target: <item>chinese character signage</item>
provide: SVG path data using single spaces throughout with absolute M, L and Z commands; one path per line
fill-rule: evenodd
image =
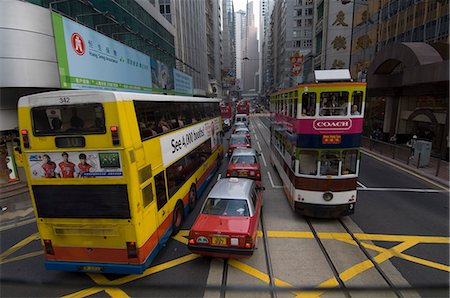
M 341 144 L 341 135 L 323 135 L 322 138 L 322 144 Z
M 343 1 L 330 1 L 329 4 L 328 35 L 328 40 L 326 62 L 326 69 L 344 69 L 349 68 L 352 29 L 353 11 L 352 12 L 353 5 L 349 4 L 351 2 Z

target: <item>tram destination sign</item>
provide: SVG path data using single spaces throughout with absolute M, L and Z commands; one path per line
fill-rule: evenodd
M 322 144 L 341 144 L 342 141 L 341 136 L 342 135 L 323 135 L 322 138 Z

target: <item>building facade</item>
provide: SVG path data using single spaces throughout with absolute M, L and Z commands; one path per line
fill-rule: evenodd
M 223 21 L 222 44 L 223 48 L 222 61 L 222 84 L 224 97 L 230 98 L 234 96 L 230 95 L 235 91 L 236 73 L 236 51 L 235 18 L 233 0 L 223 0 L 222 3 Z
M 242 54 L 243 58 L 241 59 L 243 78 L 242 76 L 243 84 L 243 89 L 245 93 L 249 91 L 254 92 L 258 89 L 259 77 L 258 71 L 259 63 L 258 64 L 259 58 L 258 45 L 257 34 L 257 30 L 255 22 L 254 7 L 254 2 L 247 2 L 247 12 L 245 18 L 245 31 L 244 38 L 242 41 Z
M 240 9 L 239 11 L 235 13 L 235 29 L 236 51 L 236 83 L 238 90 L 243 90 L 243 84 L 242 79 L 243 81 L 242 62 L 244 57 L 243 55 L 243 51 L 245 47 L 245 41 L 247 32 L 246 29 L 246 13 Z
M 314 1 L 310 0 L 297 0 L 293 1 L 283 0 L 281 1 L 276 1 L 272 15 L 272 40 L 271 44 L 272 48 L 273 66 L 273 84 L 276 89 L 280 89 L 290 87 L 301 83 L 305 74 L 302 66 L 307 55 L 312 52 L 313 44 L 313 28 L 314 6 Z
M 207 46 L 208 68 L 208 80 L 209 84 L 208 89 L 208 95 L 212 97 L 222 97 L 222 72 L 221 74 L 222 66 L 222 19 L 221 6 L 218 0 L 206 0 L 205 4 L 206 6 L 205 12 L 206 16 L 206 36 Z
M 270 43 L 271 38 L 270 34 L 271 16 L 273 9 L 274 4 L 275 0 L 262 0 L 260 3 L 260 12 L 259 37 L 260 35 L 259 44 L 259 84 L 259 88 L 258 92 L 265 97 L 267 96 L 271 86 L 272 78 L 271 60 Z

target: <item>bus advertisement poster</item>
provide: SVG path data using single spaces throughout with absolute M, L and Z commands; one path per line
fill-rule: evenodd
M 34 179 L 45 178 L 72 178 L 117 177 L 119 178 L 123 176 L 120 159 L 120 153 L 117 151 L 65 151 L 63 152 L 33 153 L 27 154 L 31 177 Z

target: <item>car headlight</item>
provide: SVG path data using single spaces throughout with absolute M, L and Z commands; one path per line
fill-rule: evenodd
M 326 201 L 331 201 L 333 198 L 333 194 L 330 192 L 325 192 L 323 195 L 323 199 Z

